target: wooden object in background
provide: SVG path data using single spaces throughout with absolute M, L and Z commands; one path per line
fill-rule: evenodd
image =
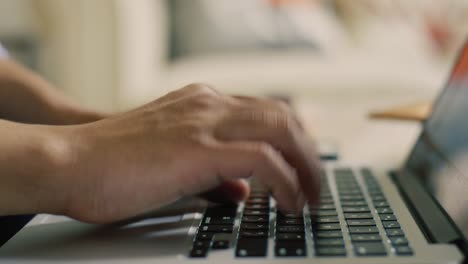
M 372 119 L 390 119 L 399 120 L 418 121 L 420 122 L 426 120 L 429 116 L 432 110 L 432 102 L 423 102 L 421 103 L 417 103 L 408 105 L 393 107 L 388 109 L 376 111 L 372 111 L 368 116 Z

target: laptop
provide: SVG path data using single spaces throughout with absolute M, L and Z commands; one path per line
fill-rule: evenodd
M 305 206 L 302 214 L 284 214 L 276 210 L 274 200 L 264 187 L 252 180 L 252 193 L 246 201 L 238 204 L 208 206 L 200 205 L 190 207 L 183 201 L 138 220 L 104 226 L 85 224 L 63 217 L 39 214 L 0 249 L 0 263 L 7 263 L 238 263 L 439 263 L 467 263 L 468 243 L 468 124 L 468 41 L 463 47 L 444 90 L 436 102 L 432 115 L 423 125 L 423 129 L 406 163 L 396 171 L 369 167 L 344 167 L 335 162 L 325 163 L 321 178 L 320 204 L 316 206 Z

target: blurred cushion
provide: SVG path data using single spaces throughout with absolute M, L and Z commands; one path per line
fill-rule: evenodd
M 0 58 L 4 58 L 8 57 L 8 54 L 6 50 L 1 44 L 0 42 Z
M 174 58 L 182 56 L 197 55 L 209 53 L 226 53 L 275 49 L 307 49 L 315 52 L 322 47 L 336 32 L 338 27 L 334 17 L 328 9 L 320 4 L 312 4 L 317 1 L 305 1 L 300 5 L 273 5 L 273 1 L 257 0 L 167 0 L 170 8 L 171 26 L 171 57 Z

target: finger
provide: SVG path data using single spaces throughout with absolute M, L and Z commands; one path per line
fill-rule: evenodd
M 214 189 L 200 195 L 203 198 L 213 202 L 220 203 L 234 203 L 245 200 L 248 196 L 250 192 L 250 187 L 248 183 L 244 179 L 234 180 L 230 180 L 230 179 L 225 181 L 219 186 Z
M 300 191 L 299 183 L 294 171 L 277 151 L 268 144 L 260 142 L 231 142 L 222 144 L 213 151 L 213 164 L 217 175 L 221 175 L 224 180 L 228 180 L 246 178 L 251 176 L 256 178 L 268 188 L 277 201 L 279 208 L 284 211 L 297 212 L 301 210 L 304 205 L 304 201 L 297 198 Z
M 273 146 L 280 151 L 286 161 L 295 169 L 303 191 L 308 201 L 312 204 L 318 203 L 320 188 L 320 184 L 319 177 L 320 167 L 315 149 L 313 144 L 302 130 L 297 127 L 288 114 L 281 111 L 256 110 L 251 107 L 243 115 L 242 113 L 227 119 L 222 123 L 216 131 L 216 138 L 228 141 L 245 141 L 245 140 L 266 142 Z

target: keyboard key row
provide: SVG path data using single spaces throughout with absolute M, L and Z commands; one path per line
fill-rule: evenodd
M 233 230 L 235 216 L 237 212 L 237 206 L 228 206 L 219 206 L 208 208 L 205 211 L 204 217 L 198 230 L 192 245 L 192 248 L 189 253 L 189 256 L 193 258 L 199 258 L 206 257 L 210 249 L 217 250 L 226 249 L 230 247 L 230 237 Z
M 267 190 L 257 190 L 253 195 L 251 194 L 245 203 L 243 214 L 240 225 L 238 237 L 235 253 L 237 257 L 265 257 L 267 253 L 269 230 L 270 199 Z
M 345 174 L 342 170 L 340 173 L 335 172 L 338 192 L 342 206 L 342 208 L 350 236 L 354 254 L 357 256 L 380 256 L 387 255 L 387 253 L 379 230 L 359 184 L 356 179 L 354 173 L 349 169 Z M 376 195 L 381 196 L 382 193 L 375 190 Z
M 413 252 L 397 219 L 382 192 L 379 184 L 372 173 L 369 169 L 364 169 L 360 172 L 362 174 L 370 196 L 373 202 L 374 207 L 375 207 L 385 231 L 386 234 L 392 247 L 392 250 L 396 255 L 407 256 L 413 255 Z

